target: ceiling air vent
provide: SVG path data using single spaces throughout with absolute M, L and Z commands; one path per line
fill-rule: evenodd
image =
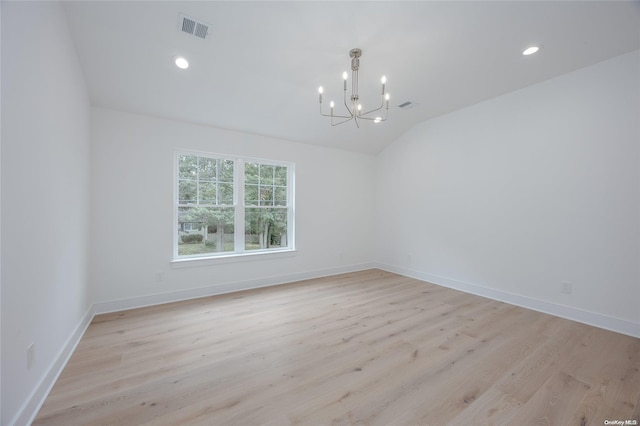
M 400 108 L 405 109 L 409 109 L 413 108 L 414 104 L 412 102 L 408 101 L 405 102 L 397 106 Z
M 179 14 L 179 30 L 190 35 L 192 35 L 202 39 L 205 39 L 208 33 L 209 24 L 207 24 L 182 14 Z

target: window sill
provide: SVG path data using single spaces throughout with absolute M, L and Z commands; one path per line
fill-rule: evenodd
M 239 254 L 222 255 L 206 257 L 181 258 L 171 260 L 171 268 L 187 268 L 213 265 L 261 260 L 269 260 L 292 257 L 295 256 L 296 250 L 294 249 L 286 249 L 282 250 L 278 250 L 254 252 Z

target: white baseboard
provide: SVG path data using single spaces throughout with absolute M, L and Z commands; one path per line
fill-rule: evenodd
M 100 314 L 156 305 L 197 298 L 265 287 L 283 284 L 310 279 L 376 268 L 375 263 L 365 263 L 332 268 L 263 278 L 209 286 L 200 288 L 176 291 L 111 301 L 95 303 L 94 308 L 95 314 Z
M 477 295 L 544 313 L 590 325 L 634 337 L 640 338 L 640 323 L 633 322 L 601 314 L 578 309 L 502 291 L 463 282 L 444 277 L 437 276 L 405 268 L 380 263 L 376 263 L 376 267 L 383 270 L 423 281 Z
M 22 406 L 14 418 L 9 424 L 12 425 L 30 425 L 33 421 L 59 376 L 63 370 L 92 320 L 94 316 L 93 307 L 90 307 L 63 346 L 30 396 Z

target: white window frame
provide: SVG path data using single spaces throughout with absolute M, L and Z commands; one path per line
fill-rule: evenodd
M 295 251 L 295 163 L 291 162 L 240 156 L 232 156 L 224 154 L 186 150 L 176 150 L 173 159 L 174 166 L 173 225 L 174 232 L 173 245 L 173 262 L 185 262 L 185 261 L 240 258 L 247 258 L 257 255 L 270 255 L 286 253 Z M 178 228 L 179 196 L 179 158 L 184 155 L 224 160 L 230 160 L 234 162 L 233 198 L 234 218 L 234 251 L 208 253 L 193 255 L 178 255 L 179 232 Z M 287 167 L 287 203 L 285 207 L 287 211 L 287 247 L 245 250 L 245 209 L 257 206 L 245 205 L 245 181 L 245 166 L 246 162 Z M 282 206 L 273 206 L 282 208 Z

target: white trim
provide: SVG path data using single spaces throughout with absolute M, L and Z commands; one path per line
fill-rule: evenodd
M 87 311 L 79 323 L 71 334 L 38 384 L 18 411 L 15 417 L 8 423 L 11 425 L 28 425 L 32 423 L 64 368 L 72 355 L 92 320 L 94 316 L 94 309 L 92 305 Z
M 290 274 L 221 284 L 204 287 L 130 298 L 96 303 L 94 309 L 96 315 L 101 314 L 180 301 L 253 289 L 278 285 L 299 281 L 371 269 L 377 267 L 372 263 L 363 263 L 313 271 Z
M 376 267 L 383 270 L 445 287 L 454 289 L 514 305 L 563 318 L 634 337 L 640 338 L 640 324 L 626 320 L 545 301 L 464 282 L 444 277 L 429 274 L 409 269 L 376 262 Z
M 186 257 L 175 259 L 170 262 L 172 268 L 182 268 L 207 266 L 224 263 L 234 263 L 246 261 L 265 260 L 270 260 L 287 257 L 294 257 L 296 250 L 286 249 L 267 249 L 265 250 L 257 250 L 248 252 L 223 254 L 215 256 L 208 256 L 204 255 L 200 257 Z
M 296 242 L 295 235 L 296 230 L 295 215 L 296 202 L 295 201 L 295 187 L 296 165 L 292 161 L 288 166 L 287 171 L 288 172 L 287 179 L 287 210 L 288 214 L 287 221 L 290 229 L 287 229 L 287 244 L 290 249 L 294 250 L 296 249 L 295 242 Z
M 236 160 L 237 173 L 234 168 L 234 189 L 233 193 L 235 210 L 234 223 L 234 254 L 237 255 L 243 255 L 245 251 L 245 217 L 244 200 L 240 200 L 240 193 L 244 198 L 245 172 L 245 160 L 240 158 Z M 240 188 L 242 188 L 242 192 L 240 192 Z M 237 223 L 241 226 L 236 226 Z M 175 260 L 180 258 L 174 258 Z

